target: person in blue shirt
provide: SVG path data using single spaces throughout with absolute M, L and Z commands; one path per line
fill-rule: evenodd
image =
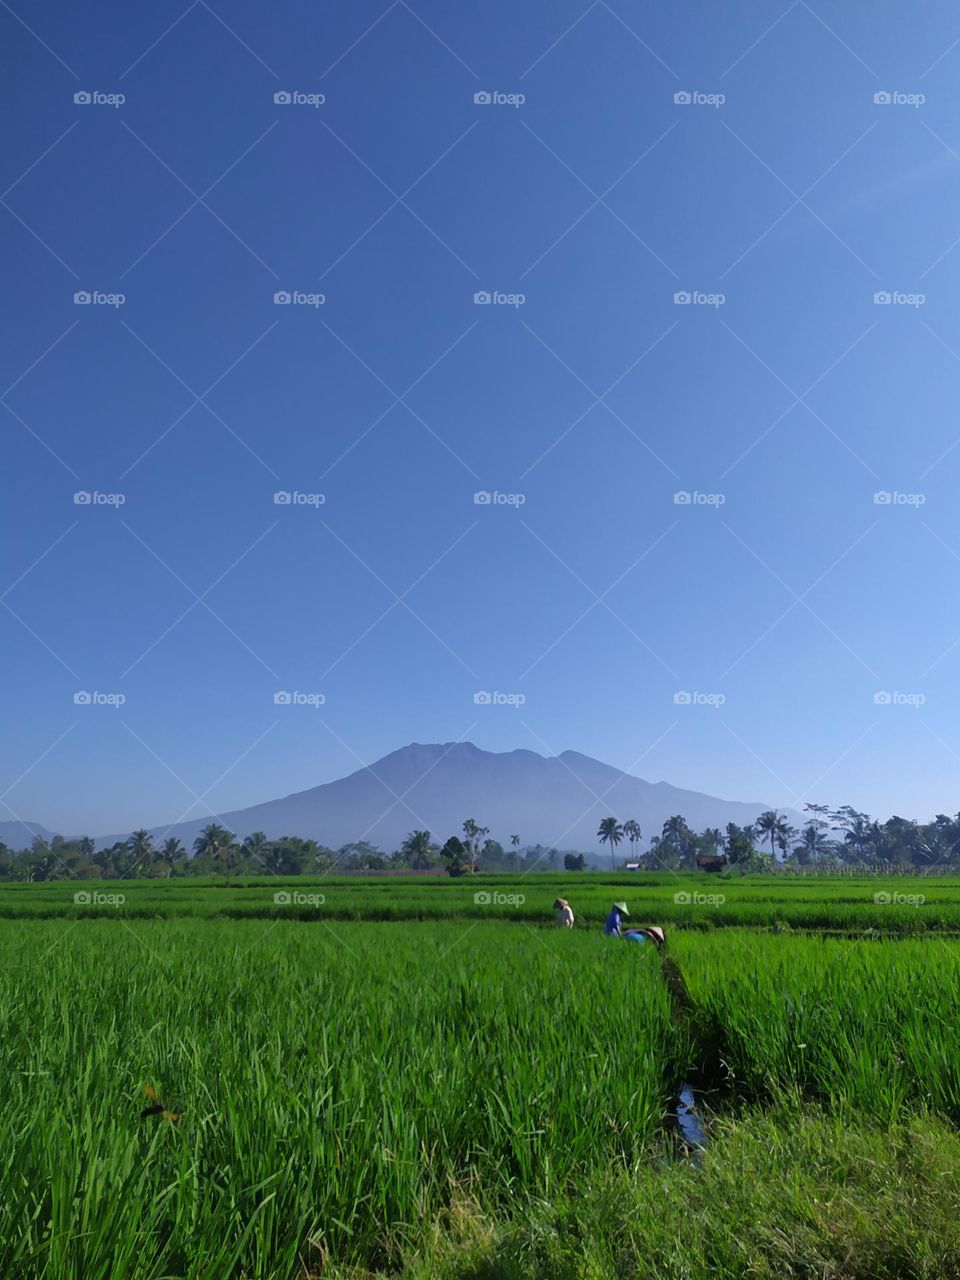
M 609 936 L 622 936 L 622 920 L 623 916 L 629 916 L 629 912 L 625 902 L 620 901 L 614 903 L 604 925 L 604 933 Z

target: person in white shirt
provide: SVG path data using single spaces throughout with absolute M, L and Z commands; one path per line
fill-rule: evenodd
M 572 928 L 575 922 L 572 910 L 567 900 L 558 897 L 553 904 L 556 915 L 556 922 L 558 927 L 563 927 Z

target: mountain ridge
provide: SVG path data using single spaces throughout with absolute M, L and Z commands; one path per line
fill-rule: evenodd
M 661 781 L 650 782 L 570 748 L 552 757 L 522 747 L 505 752 L 489 752 L 468 741 L 442 743 L 411 743 L 332 781 L 242 808 L 223 811 L 149 829 L 154 839 L 177 836 L 188 849 L 205 824 L 217 820 L 241 838 L 261 829 L 271 839 L 289 835 L 311 838 L 330 848 L 365 839 L 391 853 L 412 829 L 428 829 L 441 840 L 460 831 L 464 819 L 474 818 L 505 846 L 514 832 L 519 834 L 524 845 L 540 844 L 568 849 L 595 850 L 599 819 L 613 813 L 622 821 L 634 817 L 641 825 L 644 845 L 671 815 L 680 813 L 693 829 L 752 822 L 770 803 L 728 800 Z M 96 837 L 100 849 L 125 838 L 129 833 Z M 24 823 L 0 824 L 0 840 L 7 825 L 23 833 Z M 789 821 L 798 822 L 802 815 L 785 809 Z M 25 824 L 45 834 L 41 824 Z

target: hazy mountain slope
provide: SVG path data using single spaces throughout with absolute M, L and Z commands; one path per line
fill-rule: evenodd
M 524 844 L 540 843 L 566 848 L 594 849 L 598 823 L 605 815 L 637 819 L 646 839 L 659 831 L 665 819 L 679 812 L 694 829 L 753 821 L 769 803 L 725 800 L 663 783 L 650 783 L 571 750 L 552 758 L 525 749 L 500 754 L 484 751 L 469 743 L 409 745 L 341 779 L 281 798 L 219 815 L 218 820 L 241 837 L 261 829 L 270 839 L 285 835 L 312 837 L 330 848 L 363 838 L 391 852 L 413 828 L 427 828 L 440 840 L 460 831 L 463 820 L 472 817 L 505 845 L 516 832 Z M 154 836 L 177 835 L 188 848 L 203 826 L 212 819 L 209 815 L 153 831 Z M 101 846 L 123 836 L 106 836 L 97 841 Z

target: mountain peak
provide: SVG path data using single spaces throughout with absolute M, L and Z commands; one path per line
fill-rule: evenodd
M 556 757 L 521 748 L 505 752 L 486 751 L 472 742 L 456 741 L 443 743 L 410 743 L 335 781 L 245 809 L 220 813 L 216 819 L 240 837 L 262 829 L 270 839 L 291 834 L 313 839 L 333 849 L 362 838 L 391 853 L 412 829 L 427 829 L 440 841 L 461 831 L 463 822 L 470 817 L 489 829 L 491 837 L 506 845 L 516 832 L 524 843 L 584 851 L 596 849 L 596 831 L 601 817 L 636 818 L 647 837 L 660 830 L 667 817 L 680 812 L 694 829 L 752 822 L 768 805 L 730 801 L 661 783 L 653 784 L 569 748 Z M 157 830 L 178 837 L 188 846 L 212 815 Z M 102 845 L 124 837 L 107 837 L 97 842 Z

